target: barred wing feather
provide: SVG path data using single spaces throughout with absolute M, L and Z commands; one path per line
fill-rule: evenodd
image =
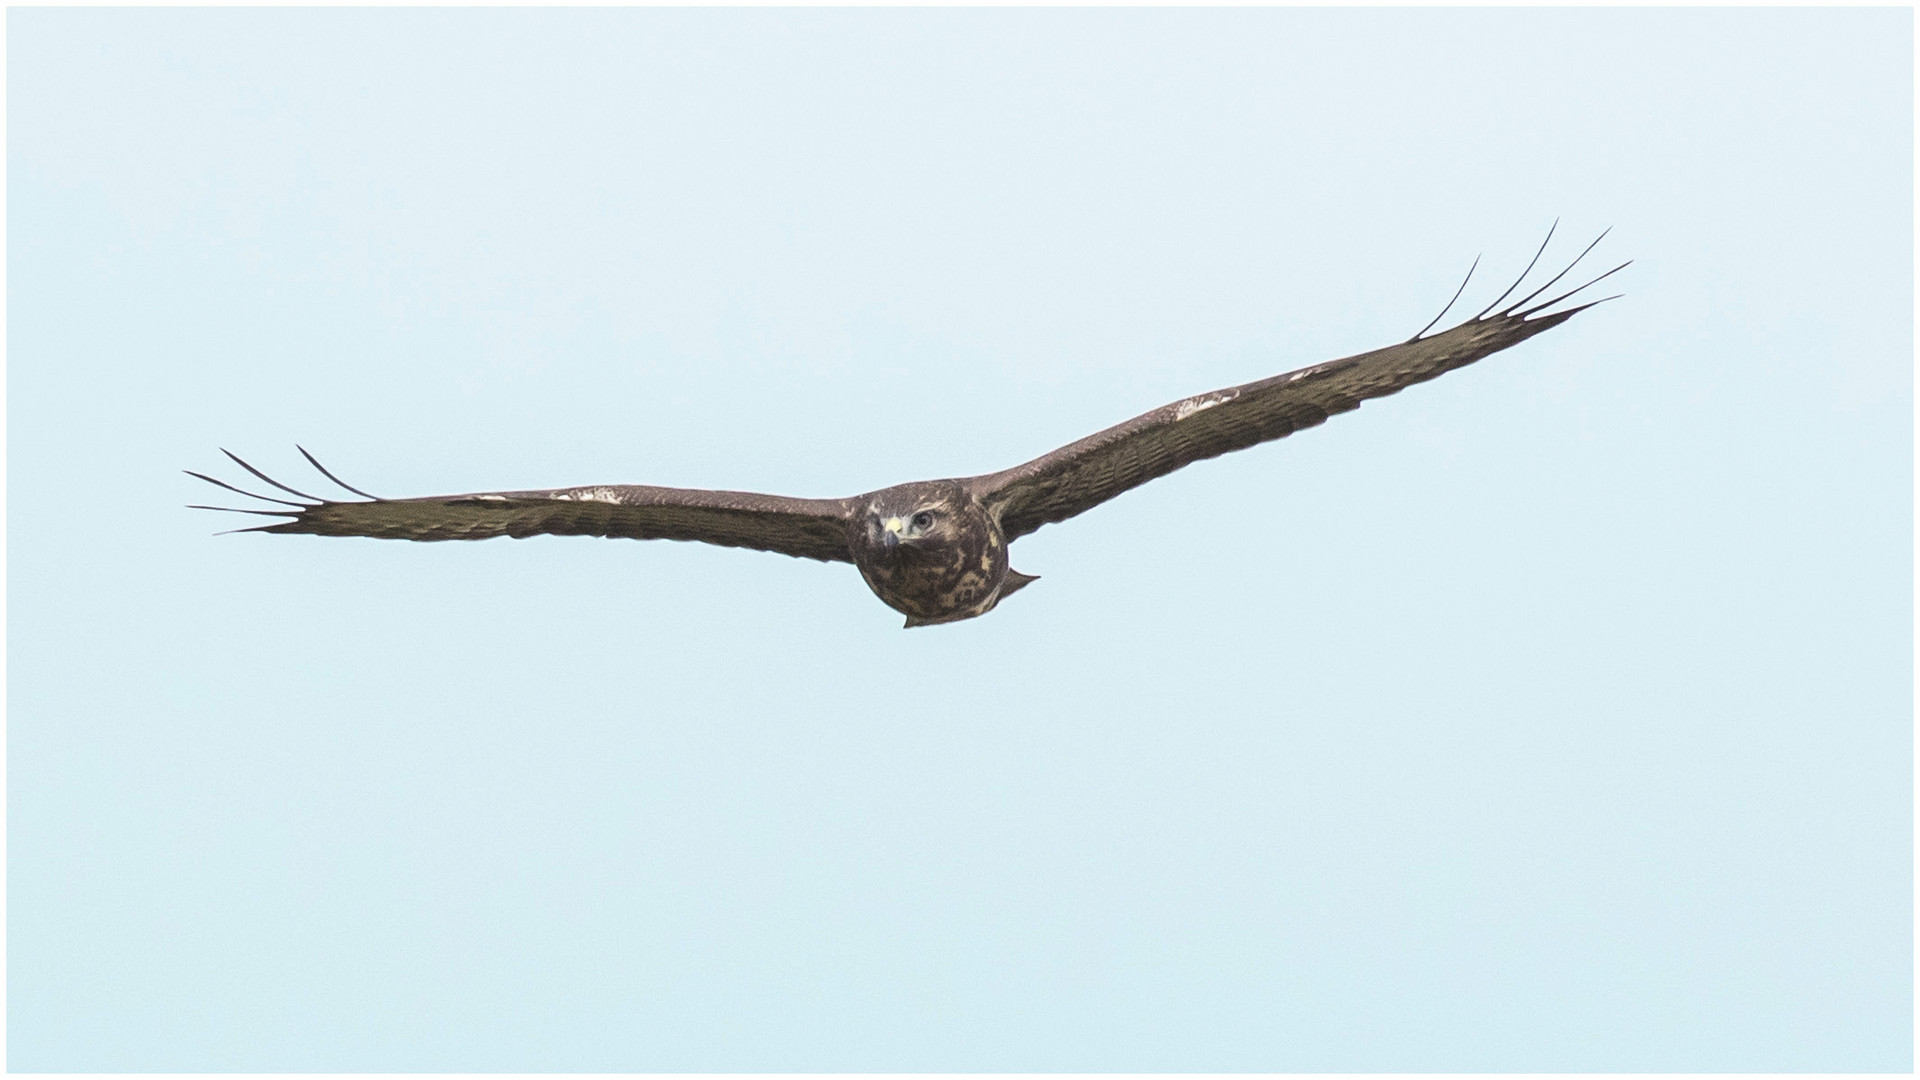
M 1175 402 L 1075 442 L 1020 466 L 967 480 L 977 497 L 997 513 L 1008 541 L 1083 512 L 1130 489 L 1198 461 L 1284 437 L 1359 406 L 1365 400 L 1390 395 L 1514 345 L 1565 321 L 1580 309 L 1530 318 L 1508 315 L 1472 321 L 1439 334 Z

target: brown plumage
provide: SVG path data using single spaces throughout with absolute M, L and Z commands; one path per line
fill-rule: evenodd
M 856 565 L 874 594 L 907 617 L 908 628 L 981 616 L 1034 578 L 1009 568 L 1009 543 L 1193 462 L 1276 439 L 1490 355 L 1558 325 L 1598 301 L 1550 314 L 1543 311 L 1624 267 L 1627 263 L 1549 301 L 1525 307 L 1569 272 L 1580 258 L 1531 295 L 1493 314 L 1491 310 L 1518 289 L 1540 257 L 1538 252 L 1526 273 L 1484 312 L 1445 332 L 1168 404 L 1013 468 L 981 476 L 911 483 L 843 499 L 804 499 L 740 492 L 617 485 L 384 500 L 350 487 L 301 450 L 322 476 L 366 500 L 326 500 L 283 485 L 229 453 L 249 474 L 300 501 L 256 494 L 194 471 L 189 474 L 232 491 L 293 509 L 234 511 L 287 518 L 251 531 L 434 541 L 548 534 L 699 541 Z

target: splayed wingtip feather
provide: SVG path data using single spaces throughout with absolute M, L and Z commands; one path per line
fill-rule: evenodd
M 1616 273 L 1630 265 L 1633 260 L 1628 260 L 1579 286 L 1552 299 L 1521 312 L 1520 317 L 1525 318 L 1563 301 Z
M 1425 334 L 1441 321 L 1463 293 L 1483 255 L 1476 255 L 1474 260 L 1461 284 L 1452 297 L 1438 315 L 1408 340 L 1417 341 Z
M 245 490 L 226 482 L 192 470 L 182 470 L 186 474 L 247 497 L 283 505 L 298 507 L 304 510 L 309 508 L 309 504 L 294 502 L 289 500 L 266 496 Z
M 1542 243 L 1520 276 L 1488 306 L 1474 316 L 1474 322 L 1483 319 L 1496 308 L 1524 282 L 1542 257 L 1556 230 L 1560 219 L 1556 218 L 1550 227 Z
M 1611 231 L 1610 225 L 1560 272 L 1532 293 L 1499 313 L 1503 317 L 1509 316 L 1515 311 L 1523 307 L 1563 278 L 1585 258 Z
M 222 452 L 244 469 L 258 478 L 274 487 L 296 496 L 318 502 L 326 501 L 315 496 L 292 488 L 273 479 L 228 450 L 221 448 Z
M 381 501 L 379 497 L 366 492 L 347 484 L 339 479 L 324 466 L 309 452 L 296 443 L 296 449 L 324 476 L 340 487 L 352 493 L 377 501 Z

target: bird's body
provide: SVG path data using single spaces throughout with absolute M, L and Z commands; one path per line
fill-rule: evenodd
M 995 516 L 954 479 L 901 485 L 864 495 L 850 520 L 848 548 L 866 583 L 881 600 L 906 615 L 908 627 L 955 621 L 984 614 L 997 604 L 1011 573 L 1016 581 L 1026 576 L 1010 570 L 1007 544 Z
M 1579 291 L 1519 311 L 1558 277 L 1531 296 L 1490 317 L 1486 312 L 1450 330 L 1382 349 L 1174 402 L 1005 471 L 980 476 L 909 483 L 843 499 L 803 499 L 739 492 L 615 485 L 388 500 L 350 488 L 306 454 L 322 475 L 368 501 L 324 499 L 289 488 L 235 457 L 253 476 L 305 502 L 259 495 L 198 473 L 190 474 L 236 492 L 295 509 L 240 511 L 289 519 L 251 531 L 427 540 L 479 539 L 543 534 L 693 540 L 854 564 L 877 597 L 907 617 L 906 627 L 952 622 L 980 616 L 1035 578 L 1010 568 L 1009 545 L 1044 525 L 1074 516 L 1122 492 L 1199 460 L 1278 438 L 1487 356 L 1560 324 L 1590 304 L 1551 314 L 1538 313 Z

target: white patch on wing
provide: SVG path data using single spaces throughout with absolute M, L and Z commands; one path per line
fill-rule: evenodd
M 591 487 L 571 490 L 554 494 L 553 499 L 564 501 L 590 501 L 610 503 L 620 503 L 615 490 L 609 487 Z
M 1230 391 L 1187 399 L 1176 406 L 1175 421 L 1183 420 L 1199 412 L 1232 400 L 1238 396 L 1238 391 Z
M 480 500 L 502 502 L 506 501 L 506 496 L 495 494 L 483 494 L 475 497 Z

